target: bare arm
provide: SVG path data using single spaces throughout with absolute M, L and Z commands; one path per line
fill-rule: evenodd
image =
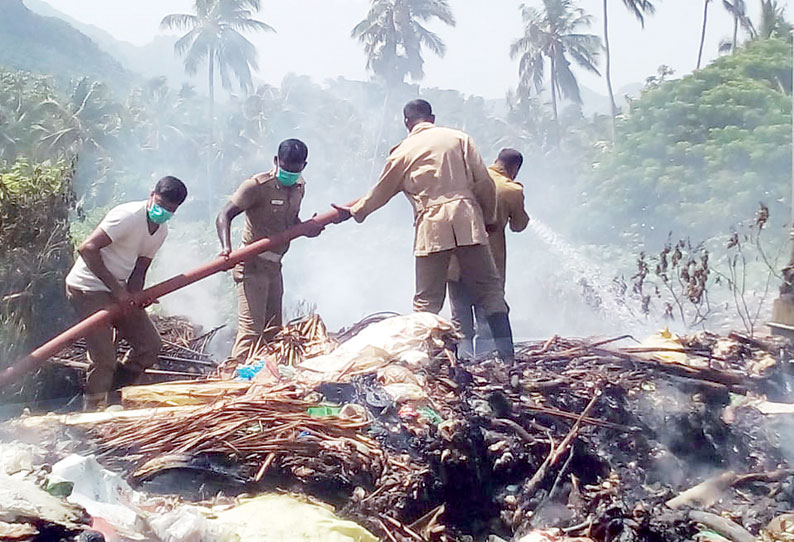
M 131 293 L 135 293 L 142 290 L 145 283 L 146 274 L 152 262 L 152 259 L 147 257 L 139 257 L 136 261 L 133 271 L 127 281 L 127 291 Z
M 96 228 L 82 244 L 78 247 L 78 251 L 89 270 L 107 286 L 114 297 L 121 301 L 125 301 L 130 298 L 124 285 L 109 271 L 104 262 L 101 255 L 101 249 L 110 245 L 112 241 L 108 235 L 100 228 Z
M 219 213 L 216 219 L 216 230 L 222 247 L 221 256 L 227 257 L 231 251 L 231 223 L 234 218 L 243 212 L 242 209 L 230 202 L 228 202 Z

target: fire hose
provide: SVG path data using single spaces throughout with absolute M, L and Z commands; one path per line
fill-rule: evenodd
M 339 211 L 334 210 L 315 216 L 308 220 L 271 237 L 261 239 L 231 253 L 226 257 L 219 257 L 208 263 L 187 272 L 177 275 L 134 294 L 132 298 L 132 304 L 139 307 L 147 307 L 163 296 L 222 271 L 228 270 L 244 260 L 305 235 L 318 225 L 324 226 L 336 222 L 339 217 Z M 124 308 L 119 303 L 100 310 L 53 338 L 13 364 L 0 372 L 0 388 L 8 385 L 27 373 L 37 368 L 77 340 L 84 337 L 95 327 L 108 324 L 123 312 Z

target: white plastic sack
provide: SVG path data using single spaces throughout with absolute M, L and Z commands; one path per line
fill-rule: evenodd
M 358 374 L 373 371 L 391 361 L 400 360 L 407 363 L 418 364 L 429 360 L 426 345 L 429 340 L 439 340 L 444 335 L 452 331 L 452 324 L 438 315 L 430 313 L 413 313 L 407 315 L 392 317 L 368 326 L 353 338 L 341 345 L 331 353 L 308 359 L 298 366 L 297 379 L 306 381 L 334 380 L 343 375 Z
M 135 532 L 138 515 L 134 509 L 134 503 L 140 502 L 142 496 L 133 490 L 121 476 L 103 468 L 96 460 L 94 456 L 83 456 L 72 454 L 52 466 L 53 475 L 75 484 L 68 501 L 82 506 L 91 516 L 101 518 L 112 525 L 124 531 Z

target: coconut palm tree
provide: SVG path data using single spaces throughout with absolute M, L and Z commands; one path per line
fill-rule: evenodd
M 546 61 L 548 61 L 552 107 L 555 124 L 559 125 L 558 102 L 559 98 L 566 98 L 578 104 L 582 103 L 578 82 L 572 70 L 571 62 L 588 71 L 600 75 L 596 64 L 601 48 L 601 39 L 593 34 L 582 33 L 582 30 L 590 26 L 591 18 L 571 0 L 543 0 L 544 8 L 540 10 L 526 5 L 521 6 L 524 29 L 524 35 L 512 43 L 510 51 L 511 58 L 519 57 L 519 91 L 524 93 L 541 92 L 546 82 Z
M 603 0 L 604 47 L 605 49 L 605 76 L 610 102 L 612 116 L 613 136 L 614 139 L 614 119 L 617 114 L 617 107 L 615 103 L 614 94 L 611 81 L 611 56 L 609 36 L 608 13 L 609 0 Z M 625 7 L 631 12 L 644 28 L 645 16 L 655 13 L 655 7 L 651 0 L 622 0 Z
M 792 33 L 792 25 L 785 19 L 784 14 L 785 8 L 779 4 L 778 0 L 761 0 L 761 16 L 758 28 L 757 37 L 761 39 L 768 39 L 774 36 L 785 37 L 790 37 Z
M 39 134 L 43 125 L 49 125 L 60 120 L 47 115 L 46 106 L 42 108 L 39 104 L 46 104 L 53 99 L 54 92 L 43 79 L 23 72 L 1 72 L 0 77 L 0 159 L 13 163 L 18 155 L 34 155 L 39 141 Z
M 755 30 L 751 21 L 747 13 L 747 8 L 745 0 L 722 0 L 723 7 L 733 16 L 733 30 L 732 39 L 730 43 L 730 49 L 731 53 L 735 53 L 737 47 L 738 35 L 738 31 L 740 26 L 753 37 L 755 34 Z
M 82 78 L 73 85 L 68 101 L 62 103 L 52 98 L 45 100 L 39 107 L 41 111 L 57 121 L 50 125 L 39 125 L 35 127 L 41 136 L 39 142 L 40 150 L 52 155 L 59 154 L 74 156 L 83 153 L 109 155 L 110 148 L 116 141 L 121 129 L 123 109 L 121 105 L 112 101 L 110 90 L 104 83 L 92 82 L 87 78 Z
M 447 0 L 372 0 L 368 15 L 352 29 L 351 36 L 364 44 L 368 70 L 383 79 L 389 87 L 402 83 L 409 76 L 414 81 L 420 80 L 424 77 L 422 49 L 426 48 L 436 55 L 443 57 L 447 47 L 438 35 L 426 28 L 423 24 L 435 19 L 454 27 L 456 22 Z
M 393 89 L 404 82 L 407 77 L 417 82 L 424 77 L 424 59 L 422 52 L 424 47 L 442 58 L 446 51 L 446 46 L 439 36 L 422 24 L 436 19 L 450 26 L 455 26 L 456 22 L 447 0 L 372 0 L 367 16 L 352 29 L 351 36 L 363 44 L 367 60 L 367 69 L 376 76 L 382 79 L 386 86 L 386 90 L 370 175 L 374 174 L 387 115 L 390 110 L 390 100 Z
M 75 192 L 83 198 L 93 199 L 95 204 L 102 205 L 106 204 L 115 184 L 115 177 L 118 171 L 115 159 L 121 150 L 125 111 L 122 105 L 112 100 L 111 90 L 104 84 L 83 78 L 74 83 L 67 100 L 60 101 L 54 98 L 47 99 L 37 107 L 45 121 L 32 128 L 39 137 L 37 153 L 42 156 L 63 156 L 79 162 L 81 170 L 87 173 L 75 178 Z
M 176 55 L 183 56 L 186 72 L 190 74 L 196 74 L 199 67 L 206 59 L 208 70 L 209 112 L 209 148 L 213 145 L 214 104 L 215 72 L 218 71 L 223 89 L 231 89 L 233 77 L 241 89 L 247 90 L 253 87 L 251 72 L 258 68 L 256 47 L 242 34 L 250 31 L 273 32 L 274 28 L 252 17 L 260 10 L 261 0 L 195 0 L 192 14 L 168 14 L 161 22 L 161 28 L 188 31 L 174 44 Z M 208 182 L 212 177 L 212 161 L 207 164 Z M 211 157 L 214 153 L 210 150 L 206 156 Z
M 704 0 L 704 5 L 703 18 L 700 43 L 699 48 L 697 63 L 696 69 L 700 69 L 702 60 L 702 56 L 705 39 L 707 25 L 708 15 L 708 10 L 711 0 Z

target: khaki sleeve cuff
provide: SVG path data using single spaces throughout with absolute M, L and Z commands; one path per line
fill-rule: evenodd
M 366 202 L 362 198 L 351 207 L 350 211 L 352 216 L 357 223 L 362 223 L 368 215 L 364 208 Z

